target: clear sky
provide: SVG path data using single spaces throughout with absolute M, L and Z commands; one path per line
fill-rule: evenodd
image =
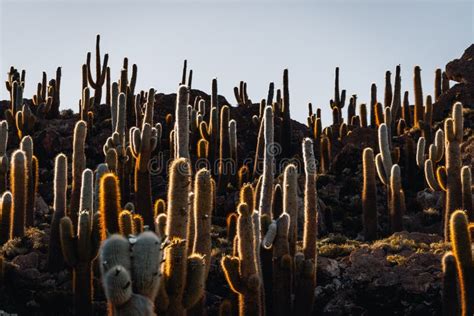
M 87 51 L 94 51 L 96 33 L 102 34 L 101 50 L 109 53 L 113 79 L 117 81 L 123 57 L 128 56 L 131 63 L 137 63 L 139 68 L 137 87 L 141 89 L 155 88 L 164 93 L 175 92 L 181 75 L 182 63 L 185 58 L 194 72 L 193 87 L 209 92 L 212 77 L 218 77 L 219 92 L 235 105 L 232 88 L 241 80 L 247 81 L 249 97 L 255 102 L 267 96 L 268 82 L 273 81 L 281 87 L 282 70 L 288 66 L 290 73 L 290 93 L 292 116 L 302 122 L 306 121 L 308 101 L 323 108 L 323 121 L 328 124 L 331 118 L 328 102 L 333 95 L 334 67 L 341 66 L 341 87 L 347 89 L 347 95 L 357 94 L 360 102 L 368 102 L 371 82 L 377 83 L 381 98 L 383 91 L 384 73 L 398 64 L 402 65 L 402 89 L 412 91 L 412 70 L 414 65 L 421 65 L 425 93 L 433 93 L 434 69 L 459 56 L 474 40 L 474 1 L 371 1 L 300 1 L 296 0 L 276 1 L 244 1 L 240 0 L 200 1 L 160 1 L 64 0 L 48 1 L 0 0 L 0 68 L 3 82 L 10 65 L 27 70 L 26 97 L 31 97 L 44 69 L 52 77 L 57 66 L 63 66 L 62 107 L 77 110 L 81 84 L 81 66 L 85 61 Z M 7 99 L 7 91 L 1 84 L 0 99 Z

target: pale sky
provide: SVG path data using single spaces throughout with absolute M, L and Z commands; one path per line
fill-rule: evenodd
M 328 124 L 331 119 L 328 102 L 333 96 L 334 67 L 340 66 L 341 88 L 347 89 L 347 95 L 357 94 L 359 102 L 368 102 L 371 82 L 376 82 L 382 99 L 385 70 L 394 70 L 397 63 L 402 65 L 402 89 L 412 91 L 412 70 L 414 65 L 421 65 L 424 93 L 433 94 L 434 68 L 443 67 L 449 61 L 462 55 L 464 49 L 474 42 L 474 1 L 289 1 L 190 1 L 101 1 L 70 0 L 44 1 L 0 0 L 0 69 L 3 82 L 11 64 L 27 71 L 25 98 L 31 98 L 44 70 L 52 77 L 57 66 L 63 66 L 62 107 L 77 110 L 81 91 L 81 66 L 85 61 L 87 51 L 95 52 L 95 34 L 101 33 L 101 53 L 109 52 L 113 80 L 118 79 L 123 57 L 138 65 L 137 89 L 155 88 L 164 93 L 174 93 L 180 80 L 183 60 L 188 58 L 188 66 L 194 70 L 193 87 L 209 93 L 212 77 L 218 77 L 219 91 L 234 106 L 233 88 L 241 80 L 247 81 L 249 97 L 255 102 L 266 97 L 269 82 L 273 81 L 280 87 L 283 68 L 290 68 L 290 93 L 292 117 L 302 122 L 306 121 L 308 101 L 323 108 L 323 121 Z M 1 84 L 0 99 L 8 99 L 7 91 Z

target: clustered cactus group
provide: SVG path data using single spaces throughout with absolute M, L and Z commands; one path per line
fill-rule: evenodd
M 73 132 L 72 157 L 61 153 L 56 156 L 54 172 L 54 199 L 49 242 L 47 268 L 52 274 L 67 267 L 72 268 L 74 308 L 76 315 L 93 315 L 94 297 L 94 279 L 100 278 L 110 315 L 206 315 L 206 282 L 210 273 L 220 269 L 231 291 L 220 307 L 221 315 L 310 315 L 314 312 L 318 250 L 317 245 L 318 227 L 331 216 L 321 206 L 317 191 L 319 176 L 332 173 L 332 159 L 341 145 L 360 130 L 377 130 L 378 146 L 364 148 L 362 155 L 362 183 L 361 188 L 362 238 L 370 242 L 385 234 L 402 231 L 407 210 L 406 180 L 415 176 L 409 170 L 413 164 L 418 165 L 430 190 L 441 194 L 444 201 L 444 237 L 453 247 L 443 258 L 444 283 L 443 306 L 445 315 L 471 315 L 474 310 L 474 275 L 471 249 L 473 232 L 472 180 L 469 166 L 462 166 L 461 147 L 463 140 L 463 106 L 459 102 L 453 105 L 451 117 L 444 120 L 444 130 L 436 128 L 433 119 L 433 103 L 430 95 L 424 103 L 419 66 L 414 69 L 414 106 L 410 106 L 407 91 L 402 102 L 400 66 L 396 66 L 395 81 L 392 89 L 390 70 L 386 73 L 383 103 L 379 102 L 376 85 L 372 83 L 370 103 L 357 105 L 357 95 L 350 96 L 345 123 L 343 113 L 346 102 L 346 90 L 340 90 L 340 69 L 336 67 L 334 97 L 330 102 L 333 124 L 323 128 L 320 107 L 313 114 L 313 105 L 309 103 L 308 128 L 302 143 L 294 146 L 289 96 L 289 72 L 284 69 L 282 91 L 270 83 L 267 98 L 256 105 L 249 99 L 246 82 L 242 81 L 234 90 L 237 106 L 246 109 L 256 109 L 250 123 L 258 130 L 254 163 L 242 163 L 247 154 L 239 149 L 240 133 L 235 108 L 219 99 L 216 79 L 212 79 L 210 99 L 195 95 L 191 89 L 192 74 L 185 60 L 181 82 L 177 90 L 175 110 L 159 122 L 155 116 L 158 95 L 154 89 L 135 93 L 137 67 L 133 64 L 131 78 L 125 57 L 119 81 L 112 83 L 107 53 L 101 60 L 100 39 L 97 35 L 95 80 L 92 72 L 90 52 L 82 69 L 83 75 L 79 117 Z M 12 66 L 5 84 L 10 94 L 10 104 L 0 125 L 0 244 L 25 236 L 26 228 L 35 226 L 35 200 L 39 178 L 39 162 L 34 153 L 33 139 L 36 122 L 59 117 L 61 68 L 48 84 L 45 72 L 31 103 L 24 100 L 25 71 L 19 72 Z M 86 150 L 94 134 L 96 112 L 103 106 L 110 110 L 111 133 L 103 146 L 103 164 L 87 169 Z M 213 242 L 215 218 L 227 217 L 227 240 L 230 246 L 223 254 L 218 268 L 213 266 Z M 154 178 L 151 163 L 164 152 L 172 159 L 167 166 L 167 196 L 159 198 L 152 185 Z M 436 70 L 435 102 L 449 87 L 445 74 Z M 230 198 L 234 192 L 239 192 L 234 210 L 222 210 L 217 203 L 218 198 Z M 384 230 L 380 225 L 380 213 L 388 216 L 389 230 Z M 7 151 L 9 139 L 20 148 Z M 106 95 L 104 106 L 102 99 L 104 84 Z M 379 202 L 385 195 L 383 211 Z M 68 167 L 72 175 L 68 186 Z M 417 151 L 412 149 L 417 138 Z

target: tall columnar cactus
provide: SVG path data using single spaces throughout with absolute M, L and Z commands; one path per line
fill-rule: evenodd
M 461 155 L 460 146 L 462 142 L 463 134 L 463 124 L 462 103 L 457 103 L 453 106 L 452 117 L 445 120 L 445 135 L 446 139 L 445 146 L 446 168 L 446 183 L 440 187 L 446 188 L 445 223 L 445 239 L 448 240 L 450 235 L 449 230 L 449 219 L 454 211 L 462 208 L 462 194 L 461 171 Z M 438 182 L 443 182 L 442 177 L 438 177 Z
M 8 173 L 8 157 L 6 153 L 8 140 L 8 124 L 6 120 L 0 121 L 0 192 L 6 191 L 8 178 L 7 171 Z
M 27 189 L 26 212 L 26 217 L 25 222 L 26 226 L 30 227 L 34 225 L 34 211 L 36 194 L 37 180 L 38 165 L 36 157 L 33 156 L 33 139 L 29 136 L 24 136 L 20 143 L 20 149 L 25 152 L 27 173 Z
M 401 70 L 400 65 L 397 65 L 396 69 L 394 86 L 393 97 L 392 101 L 391 108 L 393 119 L 393 125 L 395 125 L 396 121 L 397 121 L 401 114 L 400 113 L 402 103 L 401 96 L 401 77 L 400 72 Z
M 94 99 L 94 106 L 99 106 L 101 101 L 102 93 L 102 87 L 104 83 L 106 78 L 108 59 L 108 54 L 105 54 L 103 64 L 101 69 L 100 43 L 100 35 L 97 35 L 96 40 L 96 80 L 94 80 L 92 76 L 91 58 L 91 54 L 89 51 L 87 54 L 87 63 L 86 61 L 87 69 L 87 76 L 89 85 L 95 90 Z
M 175 136 L 176 138 L 175 145 L 177 149 L 177 158 L 184 158 L 189 159 L 189 124 L 188 111 L 187 109 L 189 101 L 189 92 L 187 86 L 181 85 L 178 90 L 176 106 L 176 119 Z
M 63 217 L 60 221 L 60 234 L 61 246 L 64 258 L 67 264 L 73 268 L 73 282 L 74 304 L 74 310 L 77 315 L 90 315 L 94 312 L 92 303 L 93 297 L 93 287 L 92 283 L 93 277 L 92 266 L 92 262 L 97 255 L 100 243 L 99 230 L 99 213 L 92 215 L 87 211 L 80 211 L 78 218 L 78 226 L 75 234 L 72 221 L 69 217 Z
M 458 210 L 453 213 L 450 219 L 450 227 L 453 252 L 457 265 L 457 271 L 459 280 L 459 284 L 462 310 L 462 315 L 465 316 L 472 315 L 474 311 L 474 283 L 473 258 L 472 254 L 470 233 L 468 227 L 468 220 L 464 211 L 460 211 Z
M 474 216 L 472 194 L 472 182 L 471 171 L 469 166 L 464 166 L 461 170 L 462 190 L 463 206 L 463 210 L 465 210 L 467 215 L 470 222 L 474 222 Z
M 28 175 L 26 161 L 27 161 L 25 151 L 17 150 L 12 154 L 12 158 L 10 170 L 10 176 L 11 188 L 13 199 L 12 218 L 10 238 L 23 237 L 25 232 L 25 227 L 26 207 Z
M 316 241 L 318 224 L 317 219 L 318 215 L 317 204 L 316 179 L 316 165 L 315 161 L 312 141 L 307 138 L 303 140 L 302 147 L 305 171 L 304 217 L 303 248 L 303 253 L 296 253 L 294 259 L 294 269 L 295 287 L 294 294 L 295 298 L 294 307 L 294 313 L 297 315 L 311 315 L 314 303 L 314 290 L 316 286 L 316 266 L 317 260 Z
M 136 159 L 134 175 L 134 181 L 135 199 L 137 211 L 143 218 L 146 226 L 153 227 L 154 220 L 153 215 L 153 210 L 151 186 L 150 172 L 149 163 L 151 158 L 151 154 L 157 145 L 157 129 L 145 122 L 141 131 L 137 128 L 130 129 L 130 138 L 131 144 L 130 148 L 133 156 Z
M 85 144 L 87 133 L 87 126 L 86 122 L 81 120 L 76 123 L 74 130 L 73 144 L 72 165 L 72 177 L 71 200 L 69 210 L 67 210 L 67 216 L 72 220 L 73 224 L 73 228 L 77 227 L 77 223 L 79 210 L 80 197 L 80 193 L 82 181 L 82 173 L 86 166 Z
M 442 261 L 443 279 L 442 306 L 442 316 L 461 315 L 460 308 L 461 305 L 459 301 L 458 288 L 458 277 L 457 273 L 456 260 L 452 252 L 447 252 L 443 257 Z
M 157 307 L 159 311 L 168 315 L 182 315 L 186 313 L 186 310 L 194 306 L 202 297 L 204 293 L 204 288 L 206 268 L 206 263 L 202 254 L 194 253 L 188 254 L 188 241 L 189 232 L 188 228 L 189 214 L 189 210 L 188 195 L 189 197 L 191 167 L 186 159 L 182 158 L 174 160 L 170 168 L 170 183 L 168 191 L 168 205 L 166 229 L 166 235 L 171 242 L 165 249 L 165 254 L 164 283 L 157 299 L 158 302 L 168 301 L 170 304 L 162 304 Z M 189 229 L 195 229 L 195 236 L 202 236 L 197 227 L 189 227 Z
M 434 90 L 434 94 L 435 102 L 437 102 L 442 92 L 442 70 L 438 68 L 438 69 L 435 70 L 435 75 Z
M 330 166 L 331 142 L 330 138 L 326 136 L 323 136 L 320 141 L 320 146 L 321 166 L 321 173 L 325 174 L 329 172 Z
M 262 185 L 258 207 L 259 212 L 261 216 L 268 216 L 271 220 L 272 216 L 272 204 L 273 188 L 274 166 L 274 154 L 275 146 L 273 138 L 274 137 L 273 114 L 273 110 L 271 106 L 266 106 L 264 114 L 264 142 L 265 140 L 264 155 L 263 172 Z
M 60 221 L 65 216 L 67 205 L 67 157 L 63 154 L 56 155 L 54 174 L 54 200 L 53 207 L 54 211 L 51 223 L 50 238 L 48 252 L 48 270 L 51 272 L 57 272 L 64 266 L 64 260 L 62 255 L 60 237 Z
M 370 125 L 371 127 L 375 127 L 376 126 L 375 107 L 377 103 L 377 87 L 375 83 L 372 83 L 371 86 L 371 90 L 370 109 Z
M 397 232 L 403 230 L 403 224 L 402 219 L 405 208 L 404 194 L 402 190 L 401 184 L 401 180 L 400 167 L 396 164 L 394 164 L 391 170 L 390 183 L 390 208 L 390 226 L 392 232 Z
M 101 231 L 101 239 L 105 240 L 108 234 L 118 233 L 120 231 L 118 219 L 119 213 L 121 209 L 121 201 L 119 187 L 119 181 L 116 175 L 112 173 L 107 173 L 100 178 L 99 200 L 99 209 L 101 221 L 100 229 Z
M 296 166 L 291 164 L 286 167 L 284 171 L 283 184 L 283 212 L 289 215 L 290 221 L 288 236 L 290 253 L 293 257 L 296 251 L 296 246 L 298 234 L 298 198 L 297 194 L 298 182 L 298 174 Z
M 238 238 L 237 251 L 237 256 L 226 256 L 221 259 L 221 266 L 224 271 L 226 279 L 230 286 L 233 292 L 237 293 L 239 297 L 239 315 L 262 315 L 263 308 L 261 298 L 262 281 L 258 271 L 258 259 L 256 253 L 256 246 L 255 240 L 260 237 L 255 235 L 254 223 L 252 217 L 253 213 L 246 204 L 241 203 L 238 207 L 239 218 L 237 224 L 237 234 Z
M 423 120 L 423 114 L 424 110 L 423 103 L 423 95 L 421 79 L 421 70 L 419 66 L 415 66 L 414 71 L 414 94 L 415 98 L 414 113 L 414 123 L 413 121 L 414 126 L 418 127 L 419 125 L 419 121 Z
M 190 216 L 194 217 L 193 226 L 189 225 L 189 230 L 194 230 L 194 238 L 191 253 L 197 254 L 201 254 L 203 257 L 205 268 L 203 279 L 206 280 L 209 272 L 211 261 L 212 242 L 211 239 L 211 223 L 213 207 L 213 194 L 214 196 L 211 174 L 209 170 L 201 169 L 196 174 L 194 184 L 193 208 L 192 209 L 194 214 L 190 214 Z M 203 295 L 193 309 L 193 311 L 202 314 L 204 313 L 204 295 Z
M 219 147 L 219 159 L 218 170 L 219 174 L 218 187 L 218 192 L 222 194 L 226 191 L 230 176 L 231 170 L 227 170 L 233 168 L 233 166 L 229 166 L 228 162 L 231 157 L 231 151 L 229 137 L 229 129 L 230 111 L 229 107 L 226 105 L 221 108 L 220 119 L 220 134 L 219 138 L 220 142 Z
M 364 236 L 366 240 L 371 241 L 377 239 L 377 224 L 378 226 L 376 201 L 377 197 L 375 167 L 374 154 L 372 148 L 365 148 L 363 152 L 363 186 L 362 197 Z
M 304 227 L 303 248 L 304 254 L 306 259 L 316 260 L 316 247 L 317 225 L 317 203 L 316 182 L 317 170 L 313 147 L 313 143 L 311 139 L 307 138 L 303 140 L 302 147 L 305 171 L 305 183 L 304 206 Z
M 209 171 L 205 169 L 201 169 L 196 173 L 194 185 L 194 206 L 193 208 L 194 214 L 191 215 L 194 216 L 195 229 L 193 245 L 193 253 L 198 253 L 204 255 L 206 270 L 205 279 L 207 279 L 207 274 L 210 267 L 210 263 L 212 246 L 211 241 L 211 222 L 213 207 L 213 190 L 211 182 L 211 175 Z
M 0 245 L 2 245 L 10 239 L 10 229 L 12 213 L 12 196 L 9 191 L 5 191 L 2 196 L 0 200 Z
M 233 119 L 229 121 L 229 123 L 228 127 L 229 133 L 230 156 L 233 165 L 233 169 L 236 170 L 238 166 L 238 154 L 237 156 L 238 150 L 237 129 L 237 125 L 236 121 Z M 237 177 L 235 177 L 235 171 L 234 171 L 232 179 L 233 185 L 236 186 L 237 184 Z
M 104 241 L 100 249 L 100 258 L 102 279 L 106 297 L 109 303 L 109 313 L 115 315 L 145 315 L 149 316 L 154 315 L 154 302 L 159 290 L 161 281 L 161 275 L 160 271 L 162 258 L 161 239 L 152 232 L 144 232 L 139 235 L 132 245 L 127 239 L 119 235 L 113 235 Z
M 389 107 L 392 105 L 392 101 L 393 95 L 391 80 L 391 73 L 390 71 L 386 71 L 385 76 L 385 83 L 384 98 L 384 102 L 383 104 L 384 108 Z
M 289 85 L 289 80 L 288 69 L 285 69 L 283 73 L 283 97 L 282 112 L 283 120 L 281 130 L 284 131 L 281 141 L 282 151 L 284 157 L 288 157 L 291 153 L 292 124 L 291 122 L 290 111 Z
M 292 284 L 293 262 L 292 257 L 290 254 L 289 235 L 288 235 L 290 224 L 290 217 L 288 213 L 283 212 L 276 221 L 277 225 L 276 236 L 273 245 L 273 289 L 272 293 L 273 299 L 273 311 L 275 315 L 290 315 L 292 310 L 292 298 L 291 294 Z
M 383 184 L 388 185 L 391 173 L 392 166 L 393 166 L 391 153 L 389 145 L 389 138 L 387 126 L 384 122 L 379 126 L 378 133 L 378 140 L 380 153 L 376 155 L 376 164 L 378 175 Z

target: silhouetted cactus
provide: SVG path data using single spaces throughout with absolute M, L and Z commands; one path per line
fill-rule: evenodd
M 463 166 L 461 170 L 462 190 L 463 205 L 463 209 L 466 213 L 470 222 L 474 222 L 474 218 L 472 195 L 472 184 L 471 171 L 469 166 Z
M 8 166 L 9 162 L 8 157 L 6 154 L 8 139 L 8 124 L 6 120 L 0 121 L 0 192 L 6 191 L 8 179 Z
M 97 35 L 96 40 L 96 80 L 94 80 L 92 76 L 91 58 L 91 54 L 89 51 L 87 54 L 87 59 L 86 63 L 87 67 L 87 76 L 89 85 L 95 90 L 94 97 L 94 106 L 96 107 L 101 104 L 102 91 L 102 87 L 104 83 L 106 78 L 108 59 L 108 54 L 104 54 L 104 59 L 101 70 L 101 66 L 100 45 L 100 35 Z
M 396 164 L 392 166 L 390 180 L 390 208 L 390 226 L 392 232 L 397 232 L 403 230 L 403 225 L 402 218 L 404 214 L 405 207 L 404 194 L 402 190 L 401 183 L 400 167 Z
M 451 252 L 447 252 L 443 257 L 442 261 L 443 279 L 442 306 L 443 316 L 460 315 L 460 307 L 461 305 L 459 300 L 458 287 L 459 289 L 458 282 L 457 265 L 456 260 L 454 256 Z
M 376 201 L 377 197 L 375 167 L 374 154 L 372 148 L 365 148 L 363 152 L 363 182 L 362 200 L 363 214 L 364 236 L 366 240 L 371 241 L 377 239 L 377 224 L 378 226 Z
M 0 245 L 2 245 L 10 239 L 10 230 L 12 211 L 12 203 L 13 201 L 11 193 L 9 191 L 5 191 L 2 196 L 0 202 Z
M 218 171 L 219 175 L 218 182 L 218 192 L 222 194 L 226 191 L 229 180 L 232 170 L 236 166 L 229 166 L 229 160 L 231 160 L 231 150 L 229 136 L 229 130 L 230 110 L 228 106 L 222 106 L 220 116 L 219 154 L 219 158 Z M 232 165 L 235 162 L 231 162 Z

